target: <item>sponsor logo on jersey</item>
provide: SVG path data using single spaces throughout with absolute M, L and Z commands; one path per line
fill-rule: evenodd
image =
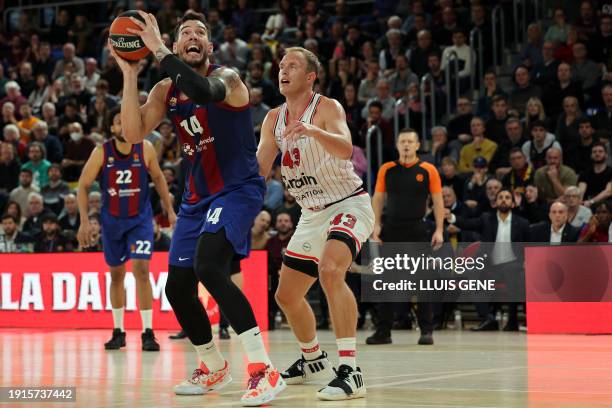
M 172 107 L 176 107 L 177 103 L 177 98 L 175 97 L 171 97 L 169 100 L 169 106 Z
M 305 186 L 315 186 L 319 184 L 316 178 L 312 176 L 308 176 L 303 173 L 301 173 L 300 177 L 296 178 L 289 179 L 282 175 L 282 180 L 285 185 L 289 188 L 295 189 L 299 189 Z
M 417 174 L 416 177 L 416 181 L 421 182 L 423 182 L 424 178 L 425 177 L 421 174 Z
M 185 154 L 189 156 L 193 156 L 195 152 L 194 148 L 189 144 L 188 143 L 184 143 L 182 146 L 182 149 Z
M 113 197 L 117 195 L 117 191 L 113 188 L 112 187 L 107 190 L 107 191 L 110 196 Z
M 204 150 L 207 150 L 207 146 L 206 145 L 214 142 L 215 138 L 211 136 L 205 139 L 200 139 L 200 140 L 196 149 L 199 153 L 200 152 Z

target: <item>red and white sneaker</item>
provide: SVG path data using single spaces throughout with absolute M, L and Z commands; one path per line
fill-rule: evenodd
M 226 360 L 225 365 L 222 369 L 212 372 L 211 373 L 203 362 L 201 362 L 200 367 L 194 370 L 192 377 L 175 386 L 174 389 L 175 394 L 180 395 L 201 395 L 215 390 L 219 390 L 224 387 L 232 381 L 232 378 L 230 374 L 228 362 Z
M 248 365 L 249 378 L 247 390 L 241 398 L 241 402 L 243 406 L 259 406 L 267 403 L 271 401 L 281 392 L 286 388 L 286 383 L 280 375 L 278 371 L 263 363 L 252 363 Z

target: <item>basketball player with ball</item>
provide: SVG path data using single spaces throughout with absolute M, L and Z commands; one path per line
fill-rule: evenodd
M 237 333 L 247 354 L 249 375 L 248 388 L 240 400 L 244 406 L 258 406 L 272 400 L 287 384 L 273 366 L 264 347 L 261 334 L 248 300 L 230 278 L 232 261 L 248 256 L 250 248 L 250 229 L 263 204 L 265 181 L 259 173 L 248 91 L 238 74 L 232 69 L 211 64 L 209 60 L 213 46 L 204 16 L 196 13 L 186 13 L 176 27 L 172 52 L 164 45 L 154 15 L 138 11 L 138 17 L 129 17 L 131 23 L 123 42 L 130 45 L 136 36 L 151 51 L 169 77 L 156 84 L 144 105 L 139 107 L 137 82 L 138 64 L 121 57 L 109 38 L 109 45 L 123 73 L 124 80 L 121 113 L 125 139 L 132 143 L 139 143 L 168 115 L 176 126 L 183 158 L 188 167 L 183 198 L 171 244 L 166 294 L 182 327 L 194 346 L 201 363 L 190 378 L 173 388 L 176 394 L 196 395 L 220 389 L 231 381 L 229 367 L 213 341 L 210 322 L 197 294 L 197 281 L 201 282 L 215 299 Z M 111 29 L 111 39 L 116 34 Z
M 337 101 L 312 92 L 320 64 L 316 56 L 305 48 L 288 48 L 280 64 L 279 87 L 287 102 L 267 113 L 261 129 L 261 138 L 257 154 L 261 174 L 267 176 L 279 151 L 281 155 L 281 173 L 284 184 L 302 207 L 302 216 L 284 254 L 276 300 L 286 316 L 300 345 L 303 356 L 281 374 L 289 385 L 332 377 L 331 364 L 317 341 L 315 316 L 304 296 L 318 277 L 328 301 L 339 353 L 339 365 L 334 379 L 317 393 L 318 398 L 324 400 L 342 400 L 364 397 L 366 393 L 362 373 L 356 365 L 356 342 L 357 308 L 355 297 L 345 282 L 346 273 L 361 247 L 371 234 L 374 226 L 374 215 L 369 195 L 363 188 L 361 179 L 355 174 L 351 161 L 352 143 L 343 108 Z

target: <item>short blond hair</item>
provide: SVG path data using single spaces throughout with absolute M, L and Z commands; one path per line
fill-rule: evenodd
M 317 56 L 312 52 L 302 47 L 290 47 L 285 50 L 285 54 L 292 52 L 298 52 L 302 54 L 306 60 L 307 63 L 306 70 L 307 73 L 314 72 L 318 77 L 318 74 L 321 64 Z

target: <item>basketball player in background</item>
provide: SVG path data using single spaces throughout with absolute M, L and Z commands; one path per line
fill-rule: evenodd
M 176 222 L 176 216 L 173 210 L 166 181 L 157 161 L 157 155 L 152 145 L 147 141 L 134 144 L 128 143 L 122 135 L 121 115 L 118 108 L 109 112 L 110 130 L 111 138 L 102 145 L 95 148 L 84 167 L 79 180 L 77 198 L 81 222 L 78 232 L 78 239 L 81 247 L 90 247 L 92 240 L 92 230 L 89 219 L 88 191 L 92 184 L 98 177 L 102 194 L 101 220 L 103 249 L 105 260 L 109 266 L 111 275 L 110 296 L 114 326 L 112 337 L 105 345 L 106 350 L 118 349 L 125 346 L 124 316 L 125 296 L 124 280 L 126 272 L 125 263 L 132 259 L 132 269 L 135 279 L 143 330 L 141 337 L 143 351 L 159 351 L 159 345 L 156 341 L 152 327 L 152 290 L 149 277 L 149 263 L 153 247 L 153 215 L 150 199 L 148 173 L 151 177 L 172 225 Z
M 280 64 L 279 87 L 287 102 L 268 113 L 263 123 L 257 157 L 260 165 L 260 174 L 267 176 L 278 152 L 281 151 L 281 171 L 283 183 L 302 208 L 302 215 L 284 255 L 276 298 L 299 342 L 303 356 L 281 374 L 288 384 L 297 384 L 332 376 L 331 365 L 317 341 L 315 315 L 304 297 L 318 276 L 328 301 L 339 353 L 339 365 L 334 379 L 316 394 L 321 400 L 340 400 L 364 397 L 366 392 L 361 371 L 356 365 L 356 343 L 357 307 L 354 295 L 345 282 L 346 273 L 361 247 L 373 231 L 374 216 L 369 195 L 363 188 L 361 179 L 355 174 L 351 163 L 352 143 L 343 108 L 337 101 L 312 92 L 320 64 L 316 56 L 301 47 L 288 48 Z
M 142 141 L 168 115 L 176 127 L 182 154 L 187 166 L 184 194 L 169 254 L 169 273 L 165 291 L 179 321 L 195 348 L 201 363 L 190 378 L 175 387 L 176 394 L 202 394 L 222 388 L 231 381 L 229 367 L 214 343 L 209 319 L 197 295 L 197 281 L 201 282 L 215 299 L 237 333 L 247 354 L 249 375 L 248 388 L 240 400 L 244 406 L 257 406 L 271 401 L 287 385 L 271 363 L 252 309 L 246 297 L 230 278 L 232 262 L 248 256 L 250 249 L 250 229 L 263 204 L 265 181 L 259 174 L 248 91 L 235 70 L 211 64 L 208 59 L 214 49 L 203 14 L 186 13 L 177 24 L 172 53 L 163 43 L 155 16 L 140 11 L 145 23 L 132 19 L 139 28 L 129 31 L 140 36 L 146 46 L 153 52 L 161 67 L 170 76 L 155 85 L 144 105 L 138 103 L 138 64 L 123 59 L 111 48 L 124 76 L 122 111 L 126 139 L 134 143 Z

